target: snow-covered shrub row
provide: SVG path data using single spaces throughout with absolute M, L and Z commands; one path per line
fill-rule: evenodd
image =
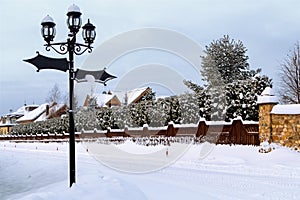
M 75 115 L 75 123 L 77 131 L 84 130 L 91 130 L 95 129 L 101 130 L 105 130 L 109 127 L 113 129 L 122 129 L 126 127 L 142 127 L 145 123 L 152 127 L 162 127 L 167 125 L 171 121 L 178 124 L 185 122 L 187 123 L 198 122 L 198 115 L 190 112 L 196 112 L 200 109 L 196 109 L 192 106 L 188 106 L 188 101 L 187 96 L 176 97 L 176 96 L 163 99 L 153 100 L 145 100 L 138 103 L 125 106 L 109 108 L 102 108 L 94 109 L 90 108 L 86 109 L 80 109 Z M 182 115 L 182 109 L 186 111 L 184 115 Z M 184 116 L 184 119 L 181 117 Z
M 122 129 L 126 126 L 131 127 L 141 127 L 145 124 L 148 124 L 153 127 L 161 127 L 167 125 L 170 120 L 176 123 L 182 123 L 179 102 L 177 96 L 164 99 L 160 99 L 156 101 L 142 101 L 139 103 L 127 106 L 108 108 L 101 108 L 97 109 L 93 108 L 82 108 L 74 113 L 75 129 L 76 131 L 97 129 L 98 130 L 107 130 L 108 128 L 117 129 Z M 69 127 L 68 116 L 60 118 L 49 119 L 45 121 L 16 125 L 13 129 L 13 134 L 25 134 L 57 133 L 68 132 Z
M 13 127 L 12 134 L 24 135 L 29 134 L 30 134 L 34 135 L 39 134 L 58 133 L 69 132 L 69 121 L 68 117 L 64 117 L 60 118 L 55 118 L 49 119 L 45 121 L 40 121 L 32 123 L 22 124 L 17 125 Z
M 95 128 L 100 130 L 101 128 L 99 122 L 99 121 L 97 118 L 97 112 L 96 114 L 95 110 L 89 109 L 83 109 L 76 112 L 75 111 L 74 118 L 75 128 L 77 131 L 86 130 L 91 130 Z M 89 128 L 92 127 L 92 129 Z
M 80 111 L 83 112 L 87 112 L 86 115 L 90 117 L 84 117 L 85 119 L 81 121 L 75 122 L 78 124 L 82 124 L 86 125 L 91 123 L 84 121 L 87 120 L 93 120 L 93 122 L 97 122 L 99 124 L 88 127 L 88 130 L 91 130 L 96 127 L 105 130 L 109 127 L 122 129 L 126 126 L 131 127 L 143 127 L 144 124 L 147 124 L 151 127 L 162 127 L 168 125 L 168 123 L 172 121 L 176 124 L 197 124 L 201 116 L 208 119 L 208 114 L 209 108 L 200 108 L 201 105 L 207 106 L 202 96 L 198 96 L 193 94 L 184 94 L 184 95 L 161 98 L 157 100 L 148 100 L 142 101 L 138 103 L 127 106 L 118 107 L 110 108 L 103 108 L 97 109 L 93 111 Z M 88 114 L 88 112 L 94 112 L 97 114 Z M 92 118 L 96 115 L 95 119 Z

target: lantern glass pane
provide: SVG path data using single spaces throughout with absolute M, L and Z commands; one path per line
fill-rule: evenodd
M 80 29 L 81 25 L 81 20 L 80 16 L 78 17 L 76 17 L 72 15 L 70 15 L 67 20 L 67 22 L 69 29 L 73 32 L 75 31 L 76 32 Z

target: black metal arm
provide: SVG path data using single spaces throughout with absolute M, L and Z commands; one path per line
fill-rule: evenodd
M 64 42 L 60 43 L 52 43 L 46 44 L 44 45 L 46 50 L 46 51 L 50 51 L 52 49 L 56 52 L 61 55 L 64 55 L 68 53 L 70 49 L 70 48 L 74 48 L 73 52 L 77 55 L 81 55 L 87 51 L 89 52 L 87 53 L 91 53 L 93 47 L 89 46 L 91 45 L 87 45 L 78 43 L 71 44 L 67 42 Z M 71 41 L 72 43 L 72 40 Z

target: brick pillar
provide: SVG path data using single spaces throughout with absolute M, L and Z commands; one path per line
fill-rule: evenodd
M 267 141 L 271 142 L 272 124 L 271 112 L 273 107 L 277 104 L 275 103 L 267 103 L 265 104 L 259 104 L 259 134 L 260 142 Z
M 273 108 L 277 103 L 278 105 L 278 100 L 276 96 L 274 94 L 272 88 L 268 87 L 267 86 L 260 96 L 258 96 L 257 104 L 259 105 L 259 134 L 260 142 L 267 141 L 271 142 L 272 130 L 272 121 L 271 112 Z

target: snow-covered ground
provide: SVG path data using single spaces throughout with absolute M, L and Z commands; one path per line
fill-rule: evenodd
M 164 168 L 146 173 L 126 173 L 111 169 L 107 164 L 100 162 L 98 155 L 92 152 L 95 144 L 85 143 L 77 143 L 77 182 L 72 188 L 68 188 L 68 143 L 20 143 L 0 142 L 0 199 L 19 199 L 38 200 L 45 199 L 50 200 L 74 199 L 78 200 L 101 199 L 141 199 L 186 199 L 190 200 L 195 199 L 299 199 L 300 193 L 300 154 L 287 148 L 277 146 L 275 150 L 265 154 L 258 152 L 259 147 L 247 146 L 238 146 L 220 145 L 216 146 L 206 143 L 198 145 L 190 145 L 186 152 L 174 163 Z M 152 147 L 142 147 L 130 142 L 115 147 L 121 151 L 125 151 L 130 154 L 136 153 L 140 156 L 147 156 L 147 151 L 163 160 L 171 159 L 174 149 L 171 147 L 158 146 Z M 167 147 L 169 155 L 164 155 Z M 111 160 L 119 158 L 112 156 Z

